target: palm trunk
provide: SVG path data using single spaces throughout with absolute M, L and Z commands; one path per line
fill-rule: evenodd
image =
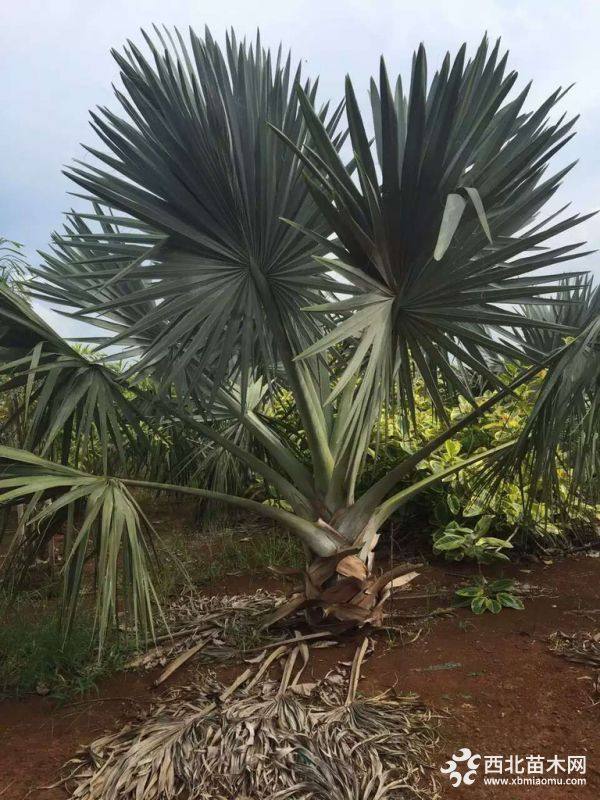
M 381 626 L 384 619 L 384 605 L 390 593 L 394 579 L 412 569 L 414 565 L 400 564 L 381 574 L 377 574 L 374 565 L 375 549 L 379 536 L 373 520 L 363 530 L 357 532 L 354 541 L 347 540 L 339 544 L 335 552 L 327 556 L 309 553 L 305 569 L 280 570 L 284 574 L 300 580 L 286 603 L 279 607 L 264 623 L 268 626 L 300 610 L 304 610 L 311 625 L 339 629 L 367 625 Z
M 311 623 L 324 622 L 344 627 L 383 624 L 383 604 L 389 595 L 391 582 L 397 577 L 410 570 L 412 565 L 402 564 L 381 575 L 376 575 L 374 568 L 374 553 L 381 527 L 398 508 L 418 494 L 456 472 L 504 450 L 513 443 L 507 443 L 485 452 L 476 454 L 419 481 L 379 503 L 374 500 L 368 505 L 362 504 L 358 515 L 355 510 L 359 503 L 335 510 L 330 517 L 330 521 L 309 519 L 287 511 L 250 500 L 203 489 L 150 482 L 133 479 L 121 479 L 126 485 L 178 492 L 208 498 L 221 500 L 239 508 L 255 512 L 282 525 L 299 537 L 308 553 L 307 564 L 304 570 L 283 570 L 284 574 L 300 578 L 301 582 L 288 601 L 279 607 L 266 623 L 271 624 L 301 609 L 307 610 Z

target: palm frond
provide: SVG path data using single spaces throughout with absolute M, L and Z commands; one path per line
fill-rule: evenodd
M 301 80 L 300 67 L 294 73 L 290 57 L 274 56 L 260 44 L 238 43 L 232 31 L 224 53 L 207 30 L 203 40 L 191 31 L 188 46 L 179 33 L 155 29 L 154 39 L 144 33 L 151 61 L 131 41 L 123 54 L 114 51 L 125 90 L 116 93 L 126 115 L 122 118 L 104 108 L 92 113 L 92 126 L 107 149 L 87 148 L 99 165 L 77 164 L 67 173 L 95 202 L 93 214 L 73 215 L 64 233 L 54 236 L 54 247 L 32 288 L 38 297 L 77 307 L 76 315 L 115 331 L 111 342 L 137 355 L 134 371 L 155 370 L 169 362 L 164 379 L 172 383 L 192 366 L 194 374 L 211 374 L 217 386 L 241 375 L 243 396 L 247 374 L 272 375 L 282 344 L 273 340 L 271 318 L 279 314 L 281 327 L 296 353 L 312 341 L 321 323 L 299 311 L 305 306 L 320 302 L 334 282 L 311 257 L 326 250 L 280 220 L 288 216 L 326 236 L 329 230 L 307 192 L 298 158 L 267 129 L 267 122 L 279 126 L 294 143 L 306 140 L 307 132 L 293 86 Z M 325 106 L 319 116 L 334 141 L 340 108 L 329 114 Z M 314 102 L 317 87 L 306 80 L 303 89 Z
M 13 240 L 0 236 L 0 285 L 10 286 L 19 291 L 20 283 L 26 278 L 29 267 L 28 262 L 24 254 L 22 244 Z
M 557 327 L 524 328 L 520 331 L 515 330 L 513 335 L 520 346 L 534 358 L 555 353 L 565 344 L 565 330 L 571 329 L 571 338 L 584 330 L 585 328 L 600 311 L 600 297 L 598 291 L 594 286 L 591 274 L 574 275 L 560 282 L 564 290 L 559 296 L 549 298 L 547 303 L 522 308 L 522 313 L 545 323 L 553 324 Z
M 562 347 L 555 356 L 545 375 L 538 396 L 523 430 L 515 444 L 498 463 L 493 473 L 497 479 L 517 475 L 522 485 L 527 485 L 530 501 L 541 499 L 549 506 L 571 508 L 583 503 L 594 507 L 600 500 L 600 289 L 596 288 L 589 296 L 589 302 L 579 320 L 588 321 L 577 336 Z
M 98 477 L 48 461 L 25 451 L 7 447 L 0 447 L 0 506 L 9 505 L 30 499 L 16 535 L 30 538 L 29 552 L 35 555 L 36 547 L 45 537 L 44 523 L 66 510 L 65 535 L 64 598 L 63 608 L 65 633 L 69 631 L 86 575 L 88 558 L 93 548 L 95 555 L 96 617 L 99 645 L 103 644 L 107 631 L 118 623 L 119 601 L 121 594 L 136 634 L 145 640 L 153 635 L 153 620 L 158 604 L 151 577 L 150 560 L 150 535 L 153 531 L 135 499 L 124 484 L 114 478 Z M 4 579 L 10 581 L 15 577 L 11 572 L 19 566 L 23 542 L 17 541 L 4 566 Z
M 26 432 L 21 443 L 24 448 L 45 455 L 52 454 L 66 463 L 70 460 L 77 464 L 95 452 L 106 475 L 110 460 L 122 467 L 136 457 L 144 443 L 139 414 L 120 375 L 97 359 L 90 358 L 70 345 L 51 329 L 26 301 L 4 286 L 0 285 L 0 322 L 6 325 L 0 329 L 0 377 L 5 378 L 0 385 L 0 393 L 11 393 L 16 399 L 12 412 L 2 424 L 5 429 L 19 421 Z
M 382 60 L 378 85 L 371 82 L 372 121 L 375 133 L 377 164 L 350 79 L 346 83 L 346 111 L 358 182 L 353 182 L 315 111 L 310 97 L 298 90 L 311 141 L 293 149 L 305 163 L 307 184 L 315 201 L 337 236 L 328 268 L 363 289 L 364 294 L 318 309 L 346 317 L 338 328 L 304 353 L 314 357 L 346 338 L 355 341 L 355 356 L 339 383 L 359 379 L 346 433 L 348 442 L 359 431 L 367 410 L 378 409 L 396 380 L 407 415 L 414 409 L 413 386 L 414 369 L 418 370 L 442 420 L 446 415 L 439 379 L 470 400 L 472 396 L 461 366 L 497 387 L 500 381 L 488 364 L 489 353 L 523 361 L 523 351 L 499 334 L 506 330 L 551 329 L 569 333 L 571 328 L 530 316 L 515 304 L 537 304 L 558 291 L 568 296 L 570 287 L 560 282 L 567 273 L 539 274 L 583 255 L 577 244 L 558 247 L 544 244 L 588 218 L 574 215 L 557 222 L 549 218 L 531 226 L 542 207 L 554 195 L 570 166 L 546 177 L 549 159 L 570 140 L 575 119 L 551 122 L 549 116 L 565 92 L 556 89 L 536 111 L 524 112 L 528 86 L 514 100 L 507 100 L 517 80 L 517 72 L 506 72 L 507 54 L 500 58 L 498 42 L 490 52 L 485 38 L 473 58 L 467 61 L 465 45 L 452 62 L 449 54 L 428 84 L 426 53 L 422 45 L 414 56 L 409 93 L 405 97 L 400 77 L 393 90 Z
M 73 352 L 69 346 L 33 309 L 24 297 L 16 293 L 8 286 L 0 283 L 0 363 L 11 361 L 29 353 L 40 343 L 48 344 L 54 352 L 63 354 Z

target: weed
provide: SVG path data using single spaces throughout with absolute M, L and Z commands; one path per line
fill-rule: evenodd
M 218 533 L 200 536 L 180 531 L 171 535 L 161 543 L 157 559 L 161 565 L 157 579 L 159 595 L 165 598 L 174 595 L 187 584 L 197 587 L 210 584 L 231 574 L 264 572 L 271 568 L 292 567 L 302 567 L 304 563 L 303 551 L 296 538 L 277 528 L 265 528 L 264 523 L 256 525 L 251 522 L 243 527 L 227 528 Z
M 94 628 L 92 618 L 82 615 L 74 626 L 70 637 L 65 641 L 60 630 L 60 621 L 55 610 L 38 597 L 0 608 L 0 697 L 18 697 L 35 692 L 61 701 L 92 690 L 101 677 L 121 667 L 128 649 L 124 642 L 114 641 L 108 642 L 100 658 L 94 644 Z
M 511 608 L 517 610 L 523 610 L 524 606 L 522 600 L 513 593 L 515 589 L 514 581 L 507 579 L 501 579 L 489 582 L 483 577 L 472 585 L 461 588 L 456 591 L 457 605 L 462 606 L 469 606 L 474 613 L 479 615 L 487 611 L 497 614 L 504 608 Z
M 264 571 L 271 568 L 290 567 L 302 567 L 304 563 L 303 551 L 297 539 L 280 530 L 274 529 L 245 537 L 229 533 L 223 535 L 221 552 L 216 555 L 225 573 L 239 572 Z

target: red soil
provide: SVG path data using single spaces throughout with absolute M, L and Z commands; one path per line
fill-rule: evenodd
M 525 612 L 506 610 L 499 615 L 476 617 L 466 610 L 436 621 L 417 642 L 403 647 L 380 634 L 374 655 L 364 664 L 361 690 L 368 694 L 394 687 L 397 692 L 417 691 L 427 705 L 444 715 L 441 726 L 442 740 L 436 758 L 436 770 L 444 798 L 518 800 L 598 800 L 600 796 L 600 766 L 599 705 L 592 708 L 590 669 L 550 654 L 545 637 L 557 628 L 567 632 L 597 629 L 599 617 L 567 613 L 573 610 L 600 608 L 600 560 L 582 556 L 557 563 L 513 566 L 506 573 L 545 590 L 547 594 L 527 600 Z M 89 742 L 135 715 L 136 710 L 157 700 L 161 693 L 150 688 L 153 673 L 139 674 L 118 674 L 100 685 L 98 695 L 61 707 L 42 697 L 0 702 L 0 800 L 22 800 L 27 797 L 54 800 L 65 797 L 62 788 L 42 789 L 56 781 L 60 768 L 81 745 Z M 587 756 L 587 786 L 581 787 L 484 786 L 480 777 L 473 785 L 453 789 L 437 769 L 462 746 L 485 755 Z M 410 589 L 421 593 L 429 584 L 450 587 L 468 576 L 472 568 L 452 567 L 426 567 Z M 318 676 L 336 660 L 350 656 L 360 636 L 334 649 L 313 651 L 313 672 Z M 274 583 L 255 576 L 228 579 L 221 591 L 236 592 Z M 423 601 L 396 601 L 396 609 L 423 607 Z M 187 683 L 191 667 L 176 674 L 172 683 Z M 460 665 L 453 668 L 429 669 L 451 663 Z

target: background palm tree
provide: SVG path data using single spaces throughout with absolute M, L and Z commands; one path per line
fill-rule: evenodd
M 26 277 L 29 265 L 23 251 L 23 244 L 0 236 L 0 285 L 17 287 L 19 282 Z

